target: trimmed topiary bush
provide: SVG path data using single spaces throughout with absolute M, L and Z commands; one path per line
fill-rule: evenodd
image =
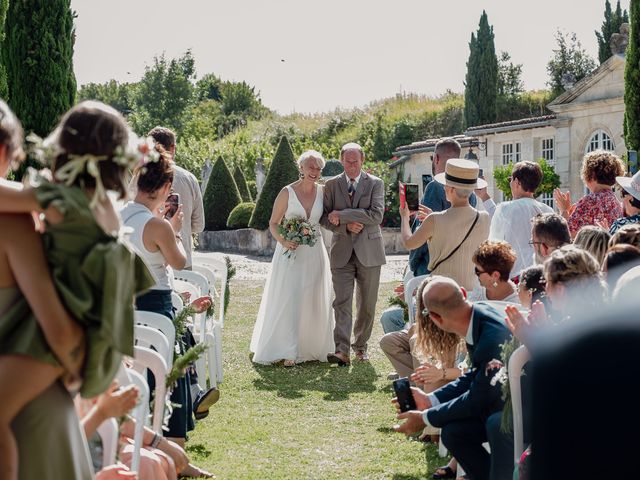
M 238 188 L 241 198 L 243 202 L 252 202 L 253 199 L 249 190 L 246 178 L 243 172 L 237 164 L 233 173 L 234 179 Z
M 270 166 L 263 188 L 257 200 L 255 209 L 250 222 L 249 227 L 261 230 L 267 230 L 275 198 L 283 187 L 295 181 L 299 178 L 299 172 L 290 143 L 284 135 L 279 143 Z
M 254 180 L 247 180 L 247 185 L 252 199 L 256 199 L 258 195 L 256 181 Z
M 343 166 L 339 160 L 328 160 L 325 165 L 322 171 L 322 177 L 332 177 L 341 174 L 344 170 Z
M 227 229 L 236 229 L 247 228 L 252 215 L 255 208 L 255 203 L 251 202 L 245 202 L 239 204 L 233 209 L 229 215 L 227 222 Z
M 219 157 L 213 165 L 207 184 L 203 200 L 205 212 L 205 231 L 225 230 L 227 227 L 227 220 L 232 210 L 242 201 L 237 187 L 232 175 L 222 157 Z

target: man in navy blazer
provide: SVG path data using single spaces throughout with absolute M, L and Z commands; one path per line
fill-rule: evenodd
M 449 277 L 434 276 L 423 292 L 423 301 L 432 321 L 442 330 L 456 334 L 465 339 L 471 361 L 470 370 L 456 380 L 429 394 L 417 388 L 411 388 L 418 410 L 399 414 L 397 418 L 406 420 L 403 424 L 395 427 L 396 431 L 410 435 L 417 433 L 427 425 L 440 428 L 443 443 L 473 480 L 490 479 L 491 457 L 481 444 L 488 441 L 485 423 L 489 416 L 503 408 L 503 403 L 500 384 L 491 385 L 491 379 L 496 372 L 488 367 L 493 359 L 500 359 L 501 345 L 510 338 L 511 334 L 503 322 L 504 315 L 489 305 L 481 302 L 473 304 L 467 300 L 465 290 Z

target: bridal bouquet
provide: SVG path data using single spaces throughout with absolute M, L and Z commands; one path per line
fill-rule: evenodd
M 315 226 L 305 219 L 298 217 L 294 217 L 290 218 L 284 218 L 278 228 L 278 233 L 282 235 L 286 240 L 298 243 L 300 245 L 314 246 L 317 240 L 317 231 Z M 295 251 L 286 249 L 283 254 L 289 258 L 295 257 Z

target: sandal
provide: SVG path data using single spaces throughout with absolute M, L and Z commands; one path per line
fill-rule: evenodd
M 294 367 L 296 364 L 295 360 L 284 359 L 283 366 L 286 367 Z
M 438 467 L 432 476 L 432 478 L 437 480 L 448 479 L 456 479 L 456 472 L 450 467 L 447 465 L 445 466 Z

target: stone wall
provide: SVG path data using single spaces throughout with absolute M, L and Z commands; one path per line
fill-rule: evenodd
M 199 234 L 199 251 L 211 251 L 262 256 L 272 256 L 275 249 L 276 243 L 268 230 L 262 231 L 248 228 L 243 229 L 224 231 L 207 231 Z M 400 230 L 396 228 L 383 228 L 383 238 L 386 254 L 395 254 L 408 253 L 404 247 L 401 239 Z M 332 232 L 322 228 L 323 239 L 326 246 L 330 245 Z

